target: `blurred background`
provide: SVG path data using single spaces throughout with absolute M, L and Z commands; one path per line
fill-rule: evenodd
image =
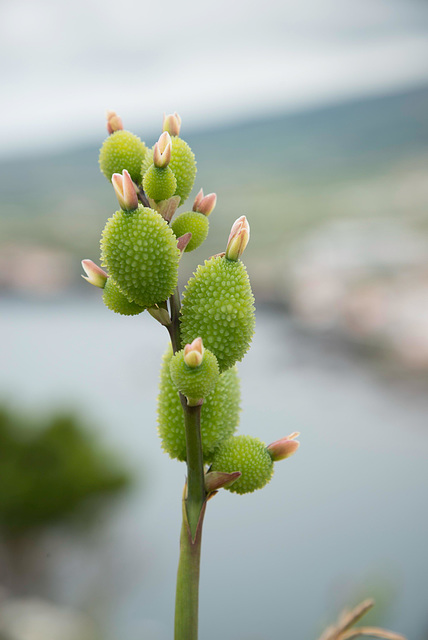
M 194 191 L 217 192 L 218 200 L 206 245 L 182 259 L 183 283 L 203 258 L 223 250 L 233 220 L 245 213 L 253 232 L 245 257 L 257 302 L 257 327 L 253 347 L 241 365 L 243 408 L 240 430 L 270 442 L 296 430 L 302 432 L 300 453 L 277 468 L 273 481 L 262 491 L 243 497 L 223 492 L 210 503 L 205 525 L 201 583 L 201 639 L 235 640 L 315 639 L 345 604 L 354 605 L 365 596 L 378 600 L 372 620 L 416 640 L 428 639 L 428 514 L 428 179 L 428 4 L 423 0 L 271 0 L 229 3 L 100 1 L 4 0 L 0 3 L 0 48 L 2 76 L 0 174 L 0 640 L 166 640 L 171 639 L 184 466 L 167 458 L 160 448 L 156 430 L 156 392 L 160 358 L 167 342 L 166 332 L 147 315 L 119 318 L 104 307 L 99 292 L 81 280 L 80 259 L 99 261 L 99 238 L 106 219 L 117 207 L 114 191 L 98 169 L 98 151 L 105 136 L 105 109 L 116 109 L 127 127 L 151 145 L 160 134 L 163 111 L 181 113 L 183 135 L 197 156 L 198 170 Z

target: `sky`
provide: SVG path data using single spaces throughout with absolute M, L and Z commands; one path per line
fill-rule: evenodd
M 200 2 L 195 0 L 150 2 L 129 0 L 104 1 L 96 0 L 0 0 L 0 61 L 2 96 L 0 103 L 0 121 L 3 127 L 0 155 L 13 156 L 99 140 L 105 134 L 105 110 L 114 109 L 121 115 L 125 126 L 144 136 L 146 131 L 153 139 L 160 129 L 163 112 L 178 111 L 183 119 L 183 130 L 234 122 L 264 115 L 414 86 L 428 82 L 428 3 L 424 0 L 263 0 Z

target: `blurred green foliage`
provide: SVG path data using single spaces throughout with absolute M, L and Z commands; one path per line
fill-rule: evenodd
M 4 406 L 0 406 L 0 532 L 6 537 L 23 534 L 30 530 L 54 523 L 68 516 L 81 513 L 81 508 L 91 498 L 91 509 L 96 510 L 101 503 L 97 498 L 118 492 L 128 486 L 131 478 L 115 458 L 102 450 L 74 415 L 65 413 L 52 416 L 44 422 L 38 419 L 21 416 Z

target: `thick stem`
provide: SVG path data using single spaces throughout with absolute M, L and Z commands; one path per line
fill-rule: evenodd
M 203 506 L 195 536 L 192 536 L 188 522 L 185 497 L 183 497 L 183 519 L 180 540 L 180 557 L 177 575 L 177 583 L 175 617 L 175 631 L 174 640 L 197 640 L 198 634 L 199 577 L 202 529 L 205 506 Z
M 180 555 L 177 578 L 175 620 L 175 640 L 197 640 L 198 634 L 199 571 L 200 561 L 202 527 L 206 501 L 204 469 L 200 423 L 201 405 L 189 406 L 185 397 L 180 393 L 180 398 L 183 410 L 186 439 L 187 465 L 187 483 L 183 500 L 183 520 L 180 541 Z M 180 295 L 177 287 L 169 300 L 171 323 L 168 327 L 174 354 L 181 349 L 180 325 L 179 321 L 180 309 Z
M 185 397 L 180 394 L 181 403 L 183 407 L 186 437 L 187 467 L 187 484 L 188 490 L 186 504 L 187 515 L 191 533 L 195 538 L 199 518 L 206 498 L 203 457 L 202 452 L 200 421 L 201 405 L 193 406 L 188 406 Z

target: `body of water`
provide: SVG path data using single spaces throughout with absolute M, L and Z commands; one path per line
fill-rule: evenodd
M 243 395 L 240 433 L 250 433 L 269 443 L 296 430 L 301 432 L 299 452 L 291 459 L 277 464 L 272 482 L 263 490 L 243 497 L 223 491 L 209 503 L 205 523 L 201 580 L 201 640 L 314 640 L 320 629 L 348 599 L 387 593 L 393 598 L 382 623 L 414 640 L 426 640 L 428 633 L 428 464 L 427 392 L 384 376 L 343 349 L 310 336 L 293 326 L 282 313 L 260 310 L 253 346 L 240 367 Z M 5 301 L 0 302 L 1 351 L 0 396 L 21 410 L 50 412 L 54 408 L 71 407 L 87 417 L 107 446 L 118 449 L 137 472 L 138 482 L 133 492 L 99 523 L 98 536 L 78 546 L 64 540 L 49 553 L 57 601 L 88 608 L 105 623 L 105 640 L 168 640 L 172 634 L 181 499 L 186 467 L 162 454 L 156 430 L 156 398 L 160 357 L 167 343 L 167 332 L 147 314 L 131 318 L 118 317 L 89 297 L 53 305 Z

